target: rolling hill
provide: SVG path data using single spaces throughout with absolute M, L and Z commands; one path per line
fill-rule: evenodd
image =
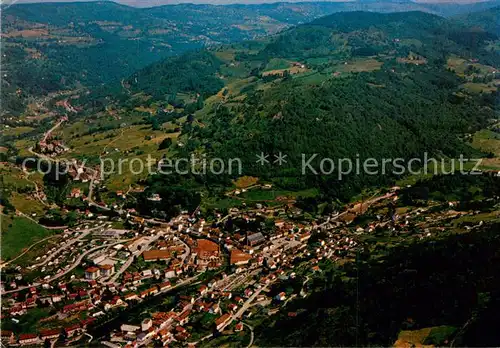
M 54 312 L 68 306 L 71 297 L 80 302 L 83 273 L 90 263 L 83 256 L 128 240 L 104 241 L 104 225 L 138 242 L 168 225 L 188 243 L 202 235 L 226 248 L 247 250 L 242 238 L 261 230 L 269 241 L 256 246 L 247 270 L 223 261 L 223 268 L 199 274 L 187 246 L 183 278 L 170 279 L 179 288 L 152 301 L 146 298 L 115 314 L 105 306 L 114 295 L 105 289 L 100 307 L 64 318 L 64 326 L 95 317 L 87 334 L 95 341 L 142 338 L 117 332 L 120 324 L 140 322 L 153 311 L 177 309 L 179 295 L 193 295 L 199 287 L 188 280 L 208 283 L 223 270 L 231 281 L 215 286 L 246 298 L 238 315 L 245 325 L 244 332 L 231 334 L 233 325 L 217 331 L 212 323 L 218 316 L 194 309 L 184 332 L 203 346 L 329 346 L 378 346 L 445 345 L 496 345 L 500 338 L 496 322 L 499 307 L 499 177 L 492 175 L 453 175 L 452 159 L 488 157 L 490 169 L 499 164 L 500 116 L 498 111 L 500 54 L 498 34 L 493 29 L 495 9 L 462 20 L 420 11 L 382 13 L 365 11 L 337 12 L 299 25 L 301 15 L 294 12 L 289 20 L 270 13 L 284 4 L 268 5 L 266 16 L 244 17 L 245 6 L 230 6 L 226 18 L 209 7 L 183 6 L 139 10 L 110 3 L 82 4 L 84 12 L 75 3 L 53 8 L 55 17 L 27 6 L 20 18 L 7 14 L 7 68 L 3 72 L 9 108 L 21 110 L 24 98 L 72 88 L 68 93 L 43 98 L 48 111 L 36 119 L 29 112 L 1 127 L 6 144 L 2 149 L 3 213 L 22 215 L 7 220 L 7 256 L 11 260 L 25 250 L 20 259 L 40 259 L 64 243 L 71 251 L 59 251 L 48 276 L 35 270 L 15 280 L 22 264 L 11 265 L 5 283 L 15 299 L 30 287 L 56 281 L 69 284 L 68 293 L 79 292 L 50 308 L 40 303 L 6 328 L 17 333 L 42 332 L 38 322 L 52 329 L 63 322 Z M 46 229 L 32 227 L 28 218 L 50 226 L 69 226 L 63 237 L 32 253 L 28 245 L 52 233 Z M 133 272 L 139 272 L 146 263 L 124 250 L 110 254 Z M 60 165 L 63 159 L 71 160 L 71 169 L 59 174 L 59 165 L 42 175 L 40 164 L 49 156 Z M 451 175 L 419 175 L 426 158 L 437 159 L 432 169 Z M 145 244 L 137 250 L 171 247 L 172 238 L 157 233 L 157 246 Z M 19 167 L 33 156 L 39 156 L 38 173 Z M 157 286 L 161 279 L 147 280 L 131 292 Z M 91 344 L 78 335 L 60 344 Z M 228 301 L 221 297 L 222 312 L 232 313 Z M 95 226 L 97 240 L 89 240 L 89 225 Z M 103 276 L 95 284 L 103 289 L 110 279 Z M 154 335 L 140 342 L 158 345 Z M 245 287 L 258 291 L 247 300 Z M 241 169 L 225 165 L 240 159 Z M 395 6 L 410 6 L 405 2 L 389 2 Z M 102 309 L 107 315 L 90 315 Z M 183 43 L 194 49 L 184 52 Z
M 2 7 L 2 44 L 4 77 L 2 81 L 3 115 L 20 114 L 32 98 L 63 90 L 97 85 L 126 77 L 137 70 L 163 58 L 197 48 L 245 40 L 276 33 L 292 25 L 308 22 L 314 19 L 334 12 L 360 10 L 386 12 L 418 10 L 447 15 L 457 14 L 490 7 L 498 4 L 498 0 L 474 5 L 439 5 L 419 4 L 408 1 L 381 1 L 297 3 L 282 3 L 251 5 L 235 5 L 223 6 L 186 4 L 145 8 L 134 8 L 107 1 L 63 3 L 18 4 Z
M 391 13 L 350 12 L 333 14 L 260 40 L 228 45 L 190 53 L 154 64 L 133 74 L 125 83 L 126 89 L 114 94 L 120 87 L 102 89 L 98 105 L 94 112 L 106 113 L 107 102 L 114 99 L 113 109 L 124 115 L 137 108 L 157 110 L 143 120 L 154 125 L 186 115 L 177 143 L 170 147 L 170 156 L 178 158 L 198 154 L 225 159 L 241 158 L 246 175 L 255 176 L 287 189 L 319 188 L 326 198 L 347 201 L 367 185 L 386 185 L 394 182 L 398 175 L 372 175 L 366 174 L 339 176 L 337 167 L 328 175 L 318 175 L 310 170 L 303 171 L 304 158 L 315 157 L 311 164 L 318 171 L 322 159 L 357 158 L 396 159 L 422 158 L 424 153 L 437 158 L 455 158 L 462 154 L 469 157 L 482 155 L 462 140 L 463 136 L 486 126 L 490 120 L 498 117 L 495 110 L 497 75 L 493 72 L 500 64 L 499 55 L 486 47 L 496 38 L 495 34 L 471 29 L 457 22 L 423 12 Z M 256 155 L 262 152 L 272 156 L 282 153 L 288 156 L 284 166 L 256 164 Z M 147 180 L 150 192 L 162 190 L 176 180 L 156 175 Z M 201 180 L 212 189 L 220 185 L 224 187 L 234 176 L 208 176 Z M 464 66 L 475 64 L 484 68 L 458 75 L 449 64 L 458 57 Z M 470 93 L 463 85 L 469 80 L 471 84 L 482 85 L 477 81 L 490 81 L 491 89 L 479 94 Z M 165 114 L 160 110 L 175 107 L 180 112 Z M 389 174 L 394 168 L 392 164 L 385 169 Z M 177 178 L 180 184 L 187 178 Z
M 469 14 L 457 16 L 456 18 L 463 21 L 471 26 L 476 26 L 486 31 L 494 33 L 500 36 L 500 6 L 482 11 L 474 12 Z

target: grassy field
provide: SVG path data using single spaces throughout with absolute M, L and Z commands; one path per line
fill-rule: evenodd
M 155 106 L 154 108 L 154 102 L 153 105 L 150 107 L 138 106 L 140 107 L 135 107 L 134 110 L 145 113 L 150 113 L 151 115 L 155 115 L 157 110 Z
M 335 67 L 335 71 L 346 73 L 359 72 L 368 72 L 372 71 L 379 70 L 384 63 L 372 58 L 368 58 L 366 59 L 357 59 L 350 61 L 346 62 L 346 64 L 341 64 Z
M 420 40 L 414 39 L 400 39 L 399 44 L 403 46 L 414 46 L 419 48 L 422 46 L 422 42 Z
M 495 157 L 497 158 L 485 158 L 481 160 L 481 163 L 480 168 L 483 170 L 487 170 L 500 171 L 500 157 Z
M 475 148 L 479 149 L 484 152 L 492 152 L 496 157 L 500 157 L 500 134 L 494 132 L 490 130 L 482 130 L 475 133 L 473 137 L 472 146 Z
M 91 119 L 86 122 L 81 121 L 77 121 L 70 124 L 66 123 L 61 127 L 56 130 L 55 135 L 60 136 L 65 144 L 69 142 L 74 138 L 78 138 L 88 135 L 89 131 L 100 129 L 108 129 L 119 130 L 123 125 L 127 126 L 142 121 L 144 115 L 127 112 L 121 110 L 110 109 Z M 144 96 L 136 96 L 130 98 L 140 99 L 144 99 Z M 96 134 L 107 133 L 99 130 Z
M 130 150 L 136 147 L 142 147 L 154 144 L 159 144 L 163 139 L 169 135 L 160 131 L 152 131 L 150 127 L 144 126 L 131 126 L 126 128 L 116 129 L 94 134 L 75 137 L 68 141 L 67 144 L 72 150 L 71 155 L 99 155 L 106 151 L 115 151 L 115 149 L 122 151 Z
M 235 52 L 234 50 L 226 49 L 227 50 L 219 51 L 215 51 L 213 52 L 216 57 L 225 62 L 230 62 L 235 60 Z
M 221 199 L 211 198 L 213 199 L 209 198 L 204 201 L 203 202 L 203 208 L 206 209 L 228 209 L 234 207 L 238 207 L 242 206 L 243 202 L 243 201 L 233 198 L 225 198 Z
M 23 252 L 23 250 L 32 244 L 55 233 L 53 230 L 48 230 L 28 219 L 23 217 L 17 217 L 7 216 L 2 214 L 1 217 L 2 222 L 1 241 L 1 256 L 2 260 L 9 260 Z
M 230 97 L 236 95 L 240 94 L 242 89 L 249 86 L 250 84 L 257 83 L 258 79 L 254 77 L 248 77 L 250 78 L 234 80 L 236 81 L 229 83 L 228 83 L 226 87 L 228 91 L 228 94 Z
M 162 130 L 152 130 L 149 125 L 134 125 L 126 127 L 88 135 L 79 136 L 75 136 L 75 129 L 82 129 L 75 125 L 71 132 L 72 136 L 66 143 L 71 149 L 71 156 L 82 158 L 98 158 L 100 156 L 107 161 L 115 163 L 115 175 L 110 176 L 106 183 L 110 190 L 125 190 L 139 179 L 144 179 L 147 175 L 149 171 L 145 170 L 139 175 L 135 176 L 132 171 L 140 171 L 139 160 L 143 163 L 147 163 L 148 153 L 153 158 L 159 160 L 168 150 L 158 150 L 159 144 L 166 138 L 176 139 L 179 133 L 167 133 Z M 122 165 L 118 166 L 121 159 Z M 130 164 L 132 163 L 137 164 L 137 166 Z
M 400 332 L 397 340 L 394 344 L 394 347 L 398 348 L 409 347 L 430 347 L 446 345 L 448 342 L 447 340 L 458 330 L 454 327 L 448 326 L 438 326 L 434 327 L 425 328 L 418 330 L 404 330 Z
M 278 75 L 282 75 L 286 72 L 287 72 L 292 75 L 302 73 L 308 72 L 310 70 L 305 67 L 303 68 L 299 66 L 293 66 L 288 68 L 280 69 L 269 70 L 262 73 L 262 76 Z
M 328 64 L 335 60 L 337 58 L 334 56 L 324 56 L 320 57 L 316 57 L 306 58 L 305 61 L 306 65 L 311 66 L 316 66 L 324 64 Z
M 493 84 L 495 83 L 482 83 L 469 82 L 462 84 L 460 87 L 465 90 L 471 93 L 477 94 L 484 93 L 489 93 L 493 92 L 497 90 L 497 87 Z
M 254 185 L 258 182 L 259 179 L 256 177 L 247 176 L 243 176 L 234 181 L 234 185 L 238 188 L 245 188 Z
M 500 170 L 500 134 L 494 132 L 490 130 L 482 130 L 475 133 L 472 139 L 472 146 L 486 153 L 491 153 L 495 156 L 492 158 L 484 158 L 482 159 L 480 168 L 483 170 Z
M 400 332 L 397 340 L 394 344 L 394 347 L 398 348 L 409 347 L 424 347 L 423 343 L 430 333 L 432 328 L 423 328 L 425 329 L 409 331 L 411 330 L 405 330 Z
M 14 192 L 11 193 L 10 201 L 15 208 L 20 211 L 27 215 L 37 214 L 35 216 L 43 216 L 46 208 L 39 200 L 34 198 L 28 197 L 24 194 L 21 194 Z
M 448 173 L 452 171 L 456 171 L 460 170 L 460 163 L 458 159 L 454 160 L 455 164 L 453 168 L 452 164 L 451 159 L 444 159 L 442 163 L 440 159 L 438 159 L 438 163 L 436 167 L 433 162 L 429 162 L 428 168 L 426 173 L 422 168 L 421 173 L 409 175 L 401 179 L 396 181 L 396 185 L 399 186 L 413 185 L 419 180 L 427 179 L 431 177 L 435 174 L 444 173 Z M 492 167 L 497 159 L 491 159 L 494 161 L 489 161 L 489 159 L 482 159 L 479 165 L 479 169 L 484 170 L 492 169 L 490 167 L 491 165 Z M 474 169 L 478 161 L 469 161 L 463 163 L 463 170 L 468 171 Z
M 7 188 L 12 190 L 23 189 L 27 189 L 32 190 L 34 189 L 34 185 L 26 179 L 21 170 L 11 164 L 7 163 L 2 163 L 0 166 L 0 173 L 2 180 L 3 189 Z
M 294 80 L 297 81 L 301 82 L 302 84 L 306 84 L 313 85 L 322 83 L 322 82 L 327 80 L 331 77 L 330 76 L 326 74 L 317 72 L 315 71 L 311 71 L 313 72 L 297 75 L 298 76 L 293 76 Z
M 33 263 L 36 258 L 42 256 L 48 252 L 52 248 L 59 245 L 60 240 L 56 235 L 54 237 L 38 244 L 31 249 L 25 254 L 15 261 L 14 260 L 14 264 L 23 267 L 25 267 Z
M 473 77 L 480 77 L 491 76 L 497 69 L 491 66 L 481 64 L 477 62 L 472 62 L 457 56 L 452 56 L 447 61 L 446 67 L 455 72 L 458 76 L 468 78 L 469 82 L 462 84 L 461 87 L 464 91 L 475 94 L 484 93 L 491 93 L 497 90 L 498 79 L 488 83 L 476 82 L 471 82 Z M 474 71 L 467 71 L 472 68 Z
M 259 67 L 258 62 L 247 62 L 243 63 L 236 60 L 236 54 L 239 52 L 244 52 L 249 53 L 248 50 L 237 51 L 239 50 L 228 49 L 220 52 L 214 52 L 214 54 L 226 64 L 221 65 L 220 70 L 220 77 L 225 79 L 228 82 L 235 78 L 243 78 L 248 77 L 252 69 Z
M 457 330 L 455 327 L 450 326 L 446 326 L 442 325 L 444 326 L 432 327 L 430 332 L 425 341 L 423 342 L 426 344 L 431 344 L 435 346 L 440 346 L 445 345 L 450 342 L 448 341 L 453 335 Z
M 30 132 L 34 130 L 34 128 L 26 126 L 21 126 L 23 127 L 14 127 L 6 128 L 2 129 L 1 134 L 5 136 L 9 136 L 13 135 L 16 136 L 24 134 Z
M 135 125 L 124 128 L 112 130 L 96 134 L 82 136 L 71 139 L 67 145 L 73 148 L 72 154 L 77 154 L 86 155 L 91 154 L 98 155 L 105 151 L 116 151 L 115 148 L 122 152 L 138 149 L 139 150 L 156 150 L 158 145 L 164 139 L 168 137 L 174 138 L 179 134 L 173 133 L 166 133 L 160 130 L 156 131 L 152 130 L 150 126 L 144 125 Z
M 29 157 L 33 156 L 29 151 L 28 149 L 36 144 L 34 140 L 24 139 L 20 139 L 22 140 L 19 140 L 14 143 L 14 147 L 18 149 L 19 151 L 18 155 L 22 157 Z
M 8 163 L 4 164 L 0 164 L 0 174 L 2 178 L 1 187 L 5 194 L 9 199 L 10 203 L 18 210 L 29 215 L 36 213 L 38 217 L 43 214 L 45 210 L 45 206 L 37 199 L 31 196 L 30 194 L 35 192 L 35 186 L 32 182 L 36 182 L 40 188 L 43 188 L 42 174 L 36 173 L 32 173 L 29 177 L 29 181 L 23 172 L 18 168 Z
M 294 199 L 299 196 L 306 197 L 313 197 L 318 195 L 319 191 L 315 188 L 298 191 L 274 190 L 260 190 L 262 189 L 249 190 L 246 192 L 241 194 L 239 197 L 245 201 L 255 202 L 264 201 L 273 201 L 279 198 L 287 198 Z
M 289 61 L 281 58 L 271 58 L 264 69 L 264 71 L 268 71 L 285 69 L 289 68 L 291 64 L 290 63 Z
M 456 219 L 452 221 L 452 224 L 454 228 L 458 228 L 460 224 L 466 223 L 473 224 L 478 224 L 482 221 L 499 221 L 500 219 L 500 213 L 498 212 L 484 212 L 486 213 L 482 213 L 472 216 L 463 216 Z
M 462 58 L 456 56 L 452 56 L 447 61 L 447 68 L 454 70 L 456 74 L 460 76 L 464 76 L 467 68 L 471 66 L 478 70 L 480 74 L 485 74 L 492 73 L 496 68 L 478 63 L 474 63 Z

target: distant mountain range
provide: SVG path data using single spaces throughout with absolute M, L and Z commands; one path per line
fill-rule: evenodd
M 271 4 L 277 2 L 273 0 L 121 0 L 115 2 L 122 4 L 135 7 L 149 7 L 178 4 L 210 4 L 214 5 L 243 4 L 248 5 Z M 463 5 L 478 4 L 488 2 L 487 0 L 418 0 L 414 1 L 404 0 L 396 0 L 393 2 L 410 2 L 422 4 L 458 4 Z M 36 3 L 50 3 L 55 2 L 59 3 L 68 2 L 67 0 L 8 0 L 3 3 L 9 6 L 9 4 Z M 370 0 L 318 0 L 317 2 L 328 2 L 332 3 L 349 2 L 375 2 Z M 301 3 L 301 0 L 291 0 L 286 3 Z M 74 0 L 70 2 L 85 2 L 89 0 Z
M 421 11 L 445 16 L 464 15 L 487 9 L 500 4 L 500 0 L 463 5 L 451 4 L 422 4 L 409 1 L 368 1 L 283 3 L 248 5 L 230 5 L 224 6 L 187 4 L 142 8 L 131 7 L 108 1 L 22 4 L 1 7 L 3 63 L 2 96 L 4 100 L 4 113 L 17 113 L 23 111 L 27 98 L 77 86 L 92 86 L 126 77 L 139 69 L 163 58 L 201 47 L 210 47 L 274 34 L 292 26 L 308 22 L 325 15 L 345 11 L 367 11 L 384 12 Z

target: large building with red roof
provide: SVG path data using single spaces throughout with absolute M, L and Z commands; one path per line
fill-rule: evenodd
M 196 247 L 194 248 L 194 252 L 197 257 L 197 263 L 200 268 L 217 268 L 220 264 L 220 248 L 218 244 L 212 241 L 205 239 L 200 239 L 196 241 Z

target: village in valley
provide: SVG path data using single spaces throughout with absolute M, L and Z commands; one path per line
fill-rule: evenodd
M 384 31 L 339 31 L 326 26 L 313 36 L 325 41 L 317 49 L 307 33 L 322 26 L 286 31 L 298 47 L 295 52 L 286 41 L 272 46 L 268 41 L 209 47 L 204 54 L 152 67 L 148 73 L 121 78 L 115 98 L 80 86 L 30 98 L 22 114 L 5 117 L 0 132 L 6 143 L 0 150 L 2 240 L 0 266 L 1 345 L 11 347 L 73 347 L 92 346 L 116 348 L 157 347 L 253 347 L 268 341 L 259 334 L 279 323 L 320 318 L 315 301 L 331 289 L 356 289 L 363 265 L 385 267 L 389 256 L 404 254 L 406 245 L 421 250 L 441 241 L 493 231 L 500 221 L 500 120 L 490 107 L 500 84 L 498 66 L 460 51 L 441 57 L 442 42 L 426 36 L 406 40 L 402 33 L 385 36 Z M 435 165 L 430 172 L 379 177 L 364 174 L 350 181 L 335 180 L 335 174 L 306 176 L 293 166 L 303 149 L 317 154 L 339 149 L 336 155 L 354 159 L 361 148 L 368 148 L 366 155 L 397 157 L 402 153 L 418 154 L 421 149 L 434 149 Z M 367 330 L 366 345 L 382 346 L 404 331 L 419 327 L 405 312 L 411 306 L 382 302 L 367 314 L 377 320 L 380 308 L 398 313 Z M 162 173 L 169 161 L 216 157 L 219 149 L 225 157 L 242 157 L 248 173 Z M 331 327 L 346 322 L 344 330 L 358 340 L 358 312 L 354 323 L 335 313 L 340 306 L 328 306 Z M 123 37 L 138 43 L 141 32 L 112 21 L 91 21 L 89 27 L 131 31 Z M 467 163 L 463 173 L 453 166 L 463 146 L 480 163 Z M 436 289 L 453 289 L 447 273 L 442 278 L 430 276 Z M 459 301 L 430 316 L 426 328 L 437 323 Z M 269 33 L 283 27 L 259 14 Z M 431 283 L 410 277 L 416 294 Z M 134 174 L 132 163 L 149 164 L 150 154 L 155 159 L 150 167 Z M 168 91 L 155 89 L 177 84 L 198 87 Z M 474 320 L 468 318 L 453 324 L 459 333 Z M 30 35 L 51 39 L 41 26 Z M 386 324 L 387 338 L 371 341 Z M 371 43 L 365 47 L 349 46 L 349 40 Z M 479 110 L 485 111 L 484 118 L 468 121 Z M 403 347 L 425 345 L 421 342 L 404 341 Z M 490 298 L 490 290 L 482 289 L 477 297 Z M 354 300 L 342 310 L 359 310 Z M 393 291 L 406 298 L 405 285 Z M 196 34 L 196 40 L 212 42 L 208 36 Z M 429 109 L 445 102 L 445 106 L 428 115 Z M 381 284 L 392 280 L 380 271 Z M 403 270 L 410 275 L 418 274 L 415 267 Z M 489 44 L 491 52 L 500 46 L 497 41 Z M 482 306 L 472 307 L 473 319 Z M 70 35 L 77 42 L 91 40 Z M 197 91 L 212 81 L 208 91 Z M 311 340 L 317 346 L 331 342 Z M 262 165 L 254 160 L 254 147 Z M 449 153 L 438 147 L 446 142 Z M 79 27 L 72 21 L 67 30 Z M 369 326 L 362 321 L 360 331 Z M 460 144 L 455 150 L 452 139 Z
M 135 134 L 139 126 L 124 127 L 118 132 L 77 145 L 81 137 L 74 137 L 72 147 L 62 140 L 68 118 L 63 116 L 54 120 L 53 126 L 28 148 L 27 155 L 34 155 L 48 163 L 57 163 L 71 154 L 71 159 L 65 162 L 68 179 L 60 205 L 49 203 L 46 192 L 51 183 L 43 180 L 32 168 L 20 168 L 19 164 L 3 162 L 2 172 L 13 178 L 10 184 L 16 204 L 12 224 L 27 223 L 39 233 L 36 239 L 8 241 L 19 246 L 1 264 L 2 322 L 1 341 L 8 346 L 58 345 L 75 346 L 86 344 L 113 347 L 168 346 L 253 346 L 255 339 L 255 329 L 273 315 L 296 318 L 309 309 L 290 307 L 298 299 L 305 299 L 317 290 L 314 284 L 323 281 L 327 271 L 357 261 L 362 253 L 384 253 L 386 248 L 454 233 L 464 233 L 480 228 L 485 222 L 499 219 L 499 197 L 484 198 L 481 208 L 466 207 L 457 199 L 408 198 L 414 181 L 389 188 L 371 189 L 348 204 L 319 212 L 307 211 L 307 199 L 314 199 L 316 190 L 286 191 L 256 177 L 241 177 L 215 202 L 189 211 L 181 210 L 177 216 L 161 218 L 139 212 L 137 197 L 145 194 L 145 186 L 118 176 L 102 176 L 98 163 L 87 163 L 77 156 L 82 149 L 91 150 L 96 160 L 119 154 L 138 154 L 131 139 L 140 139 L 145 151 L 154 151 L 165 136 L 155 142 L 151 135 Z M 145 201 L 160 204 L 166 198 L 160 193 L 150 192 Z M 499 175 L 496 169 L 483 171 L 479 174 L 490 177 Z M 69 113 L 73 110 L 66 99 L 63 104 Z
M 100 166 L 73 159 L 66 162 L 69 188 L 63 202 L 68 207 L 49 204 L 44 189 L 47 184 L 10 164 L 10 173 L 35 185 L 28 203 L 43 206 L 43 214 L 16 210 L 17 218 L 40 224 L 48 217 L 61 219 L 57 226 L 45 226 L 46 231 L 57 231 L 27 245 L 0 265 L 2 269 L 2 342 L 10 346 L 98 344 L 113 347 L 170 346 L 218 346 L 224 344 L 249 347 L 254 344 L 256 327 L 275 314 L 293 318 L 306 312 L 307 308 L 289 309 L 296 299 L 308 298 L 315 289 L 314 282 L 321 282 L 326 271 L 358 260 L 360 254 L 368 252 L 383 253 L 379 240 L 393 246 L 462 231 L 467 232 L 481 227 L 485 221 L 498 219 L 498 197 L 485 199 L 483 209 L 462 209 L 460 201 L 407 201 L 411 184 L 370 191 L 339 209 L 319 214 L 305 211 L 311 192 L 294 193 L 277 190 L 272 184 L 253 177 L 241 177 L 214 207 L 182 211 L 174 217 L 164 219 L 141 215 L 136 209 L 137 195 L 144 194 L 144 187 L 131 184 L 127 190 L 105 188 L 111 178 L 101 177 Z M 54 135 L 68 119 L 62 116 L 28 152 L 54 164 L 71 150 Z M 100 159 L 109 154 L 116 137 L 99 150 Z M 165 197 L 153 192 L 147 198 L 147 202 L 159 204 Z M 495 176 L 497 171 L 485 171 L 482 175 Z
M 479 211 L 462 212 L 453 210 L 457 201 L 417 208 L 397 208 L 399 187 L 349 206 L 343 212 L 335 212 L 318 220 L 300 219 L 301 210 L 289 203 L 276 207 L 259 205 L 229 209 L 224 216 L 216 211 L 208 218 L 198 210 L 190 213 L 186 211 L 168 221 L 137 216 L 134 209 L 120 209 L 123 215 L 85 212 L 85 217 L 77 226 L 65 229 L 51 249 L 41 251 L 38 256 L 20 266 L 15 259 L 2 265 L 10 271 L 2 283 L 2 342 L 12 346 L 26 346 L 50 342 L 74 345 L 95 340 L 108 347 L 173 346 L 232 343 L 251 347 L 254 335 L 253 326 L 267 317 L 279 312 L 286 312 L 289 317 L 298 315 L 297 311 L 287 312 L 287 304 L 297 298 L 307 297 L 310 293 L 308 283 L 321 276 L 324 268 L 357 260 L 357 254 L 377 244 L 377 236 L 383 235 L 395 244 L 447 233 L 445 226 L 460 221 L 459 227 L 467 231 L 480 227 L 487 216 Z M 34 331 L 17 334 L 7 329 L 35 317 L 35 323 L 29 321 L 24 327 Z M 375 220 L 363 219 L 366 214 L 376 216 Z

